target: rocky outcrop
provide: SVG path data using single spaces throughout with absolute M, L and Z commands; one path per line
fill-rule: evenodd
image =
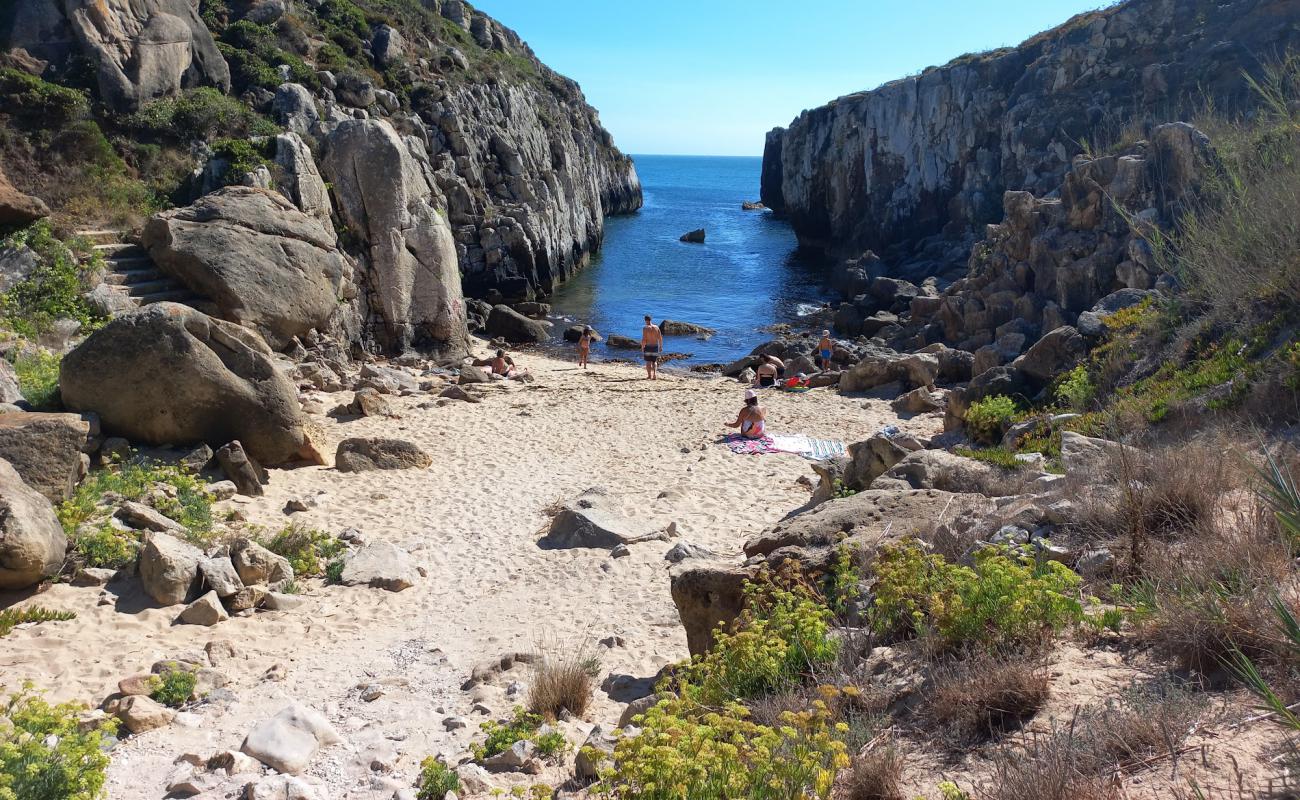
M 352 120 L 340 124 L 328 138 L 324 169 L 332 182 L 342 218 L 365 249 L 361 283 L 370 305 L 382 321 L 381 344 L 389 350 L 401 351 L 412 345 L 457 358 L 466 352 L 466 317 L 455 244 L 441 193 L 435 188 L 424 146 L 414 137 L 401 138 L 389 123 L 378 120 Z
M 199 16 L 196 5 L 184 0 L 17 0 L 10 45 L 24 48 L 32 55 L 61 69 L 83 55 L 95 68 L 100 96 L 117 110 L 130 111 L 151 100 L 175 95 L 184 87 L 207 85 L 226 91 L 230 89 L 230 72 L 213 38 Z
M 55 503 L 68 499 L 77 483 L 85 476 L 89 465 L 89 454 L 97 444 L 98 424 L 94 418 L 62 413 L 12 413 L 0 413 L 0 458 L 9 462 L 27 484 Z
M 1300 43 L 1300 10 L 1290 0 L 1239 0 L 1210 4 L 1192 0 L 1130 0 L 1111 8 L 1083 14 L 1016 47 L 962 58 L 868 92 L 849 95 L 801 115 L 786 128 L 768 135 L 763 168 L 762 201 L 791 221 L 803 244 L 853 254 L 871 247 L 904 277 L 936 273 L 965 257 L 961 242 L 1001 216 L 1003 191 L 1022 190 L 1043 196 L 1057 186 L 1084 142 L 1106 144 L 1122 136 L 1122 131 L 1178 117 L 1180 109 L 1201 108 L 1207 95 L 1222 109 L 1239 108 L 1252 100 L 1242 73 L 1255 71 L 1265 54 L 1287 52 Z
M 15 188 L 9 181 L 1 169 L 0 172 L 0 226 L 23 226 L 42 218 L 50 214 L 50 209 L 41 199 L 24 193 Z
M 63 404 L 72 410 L 97 412 L 106 432 L 138 442 L 160 444 L 204 442 L 217 447 L 237 438 L 254 458 L 269 465 L 304 459 L 322 464 L 322 457 L 309 440 L 294 386 L 272 361 L 269 348 L 256 334 L 231 323 L 213 319 L 189 307 L 160 302 L 111 321 L 65 357 L 59 370 Z
M 56 574 L 62 566 L 66 553 L 66 536 L 49 500 L 29 486 L 6 460 L 0 459 L 0 590 L 22 589 L 34 585 L 47 576 Z
M 347 257 L 336 248 L 334 232 L 275 192 L 234 185 L 205 196 L 191 206 L 159 213 L 150 219 L 144 230 L 143 243 L 156 263 L 198 295 L 211 299 L 223 319 L 257 329 L 271 344 L 280 347 L 314 329 L 324 330 L 346 296 L 354 291 L 351 266 Z

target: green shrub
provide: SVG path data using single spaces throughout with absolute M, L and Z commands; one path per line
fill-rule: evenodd
M 58 515 L 67 533 L 73 537 L 81 525 L 94 517 L 105 494 L 112 493 L 126 500 L 140 501 L 158 484 L 170 486 L 174 495 L 159 493 L 153 497 L 154 508 L 185 527 L 189 539 L 198 544 L 206 544 L 213 527 L 212 505 L 214 498 L 200 479 L 179 467 L 162 465 L 145 459 L 135 459 L 92 472 L 75 490 L 72 497 L 59 506 Z
M 183 669 L 172 669 L 154 677 L 153 686 L 150 697 L 161 704 L 170 707 L 181 707 L 190 700 L 193 695 L 197 681 L 196 673 Z
M 818 602 L 807 590 L 782 588 L 770 583 L 747 582 L 745 588 L 745 608 L 737 621 L 735 633 L 717 630 L 713 647 L 681 669 L 676 675 L 681 695 L 701 705 L 716 706 L 726 702 L 753 698 L 792 687 L 813 667 L 833 663 L 838 656 L 839 642 L 829 636 L 830 609 Z
M 8 724 L 0 726 L 0 800 L 98 800 L 102 793 L 109 756 L 102 748 L 115 731 L 115 721 L 105 721 L 98 729 L 82 730 L 78 723 L 78 714 L 85 708 L 74 704 L 51 705 L 33 692 L 29 683 L 19 692 L 10 696 L 0 707 L 0 718 L 7 719 Z
M 896 633 L 908 629 L 922 636 L 936 636 L 940 644 L 950 648 L 968 644 L 1023 646 L 1049 639 L 1060 629 L 1081 622 L 1085 616 L 1078 594 L 1082 579 L 1065 565 L 1049 560 L 1039 561 L 1010 549 L 987 547 L 976 552 L 973 568 L 947 562 L 942 555 L 927 554 L 916 542 L 883 549 L 876 561 L 877 582 L 873 625 L 880 633 Z
M 732 701 L 716 708 L 698 706 L 685 699 L 673 697 L 656 704 L 637 720 L 642 732 L 637 736 L 620 738 L 615 747 L 612 766 L 603 772 L 598 790 L 602 797 L 629 800 L 818 800 L 830 799 L 836 773 L 849 764 L 844 744 L 835 737 L 847 728 L 843 723 L 832 724 L 826 703 L 817 699 L 808 710 L 783 713 L 779 727 L 766 727 L 750 720 L 748 708 Z
M 327 584 L 337 584 L 342 582 L 342 574 L 346 564 L 342 558 L 337 558 L 327 563 L 325 571 L 325 579 Z
M 448 792 L 455 792 L 459 790 L 460 786 L 458 775 L 441 761 L 431 755 L 422 761 L 418 785 L 419 791 L 417 795 L 417 800 L 442 800 Z
M 211 139 L 219 134 L 226 136 L 253 135 L 273 135 L 279 132 L 279 128 L 236 98 L 230 97 L 213 88 L 203 87 L 186 91 L 180 98 L 154 101 L 122 121 L 124 126 L 135 131 L 187 141 Z
M 14 367 L 20 388 L 24 396 L 34 409 L 40 411 L 56 410 L 61 406 L 59 394 L 59 369 L 62 359 L 59 355 L 42 350 L 29 349 L 22 352 L 15 358 Z
M 988 448 L 978 449 L 959 447 L 954 450 L 954 454 L 1010 470 L 1019 470 L 1026 464 L 1016 458 L 1016 453 L 1004 447 L 998 446 Z
M 11 608 L 0 610 L 0 637 L 7 635 L 15 626 L 26 623 L 38 623 L 50 621 L 64 621 L 75 619 L 76 614 L 72 612 L 56 611 L 40 607 L 30 607 L 19 609 Z
M 291 523 L 264 544 L 267 549 L 287 559 L 292 567 L 296 576 L 317 576 L 328 570 L 334 560 L 346 550 L 346 544 L 322 531 L 308 528 L 298 523 Z
M 270 154 L 267 149 L 274 146 L 273 140 L 257 143 L 244 139 L 234 139 L 227 138 L 214 141 L 211 146 L 214 155 L 228 163 L 219 181 L 222 185 L 231 185 L 239 182 L 245 174 L 252 172 L 259 167 L 270 164 Z
M 0 296 L 0 310 L 7 325 L 20 335 L 31 338 L 48 331 L 57 319 L 71 319 L 81 323 L 84 331 L 90 331 L 104 321 L 82 297 L 82 266 L 69 248 L 55 236 L 47 221 L 40 221 L 0 240 L 0 249 L 29 247 L 36 256 L 37 267 L 28 277 Z
M 232 84 L 241 90 L 254 86 L 258 86 L 273 90 L 284 81 L 277 66 L 284 65 L 289 67 L 291 81 L 305 85 L 310 89 L 318 88 L 319 81 L 314 72 L 298 55 L 281 50 L 279 37 L 272 28 L 246 20 L 241 20 L 226 27 L 222 33 L 219 47 L 231 70 Z
M 1016 403 L 1011 398 L 1001 395 L 994 395 L 971 404 L 964 418 L 966 429 L 973 440 L 987 444 L 995 444 L 999 442 L 1006 429 L 1019 413 Z
M 39 123 L 42 127 L 57 128 L 87 114 L 90 108 L 86 95 L 80 91 L 48 82 L 17 69 L 5 68 L 0 70 L 0 106 L 4 113 Z
M 1060 380 L 1055 391 L 1056 400 L 1071 411 L 1083 411 L 1093 400 L 1096 390 L 1091 381 L 1086 366 L 1080 365 L 1064 375 Z
M 75 551 L 79 554 L 85 566 L 118 569 L 131 564 L 137 556 L 140 545 L 139 534 L 132 531 L 124 531 L 116 528 L 106 520 L 96 526 L 85 526 L 70 534 L 70 543 Z
M 470 746 L 476 758 L 481 761 L 508 750 L 517 742 L 527 740 L 535 744 L 537 754 L 547 757 L 557 755 L 566 749 L 567 745 L 562 733 L 555 731 L 539 734 L 543 720 L 540 715 L 530 713 L 521 707 L 514 707 L 512 719 L 502 722 L 489 720 L 481 724 L 481 729 L 488 735 L 484 743 Z

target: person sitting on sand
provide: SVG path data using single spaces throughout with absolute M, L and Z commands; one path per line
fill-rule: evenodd
M 739 428 L 740 435 L 749 439 L 760 439 L 766 435 L 765 426 L 766 411 L 760 407 L 757 393 L 750 388 L 745 394 L 745 404 L 740 411 L 735 422 L 724 424 L 729 428 Z
M 510 357 L 502 349 L 498 349 L 494 357 L 491 362 L 491 374 L 495 377 L 510 379 L 516 378 L 521 374 Z
M 641 345 L 648 380 L 657 380 L 657 366 L 659 357 L 663 344 L 663 335 L 659 327 L 653 324 L 651 316 L 645 314 Z
M 767 388 L 775 386 L 778 378 L 784 371 L 784 363 L 777 357 L 770 355 L 764 355 L 761 363 L 756 372 L 756 385 L 761 388 Z
M 828 370 L 832 367 L 833 348 L 833 344 L 830 338 L 830 330 L 823 330 L 821 339 L 818 344 L 818 365 L 824 371 Z

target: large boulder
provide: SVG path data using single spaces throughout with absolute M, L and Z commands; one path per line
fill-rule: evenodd
M 884 477 L 904 481 L 914 489 L 931 489 L 956 493 L 994 494 L 999 484 L 1008 483 L 1013 474 L 1009 470 L 961 456 L 942 450 L 920 450 L 909 454 L 883 473 Z
M 332 183 L 340 216 L 365 248 L 371 306 L 379 311 L 388 348 L 399 352 L 412 344 L 437 351 L 448 357 L 462 357 L 468 350 L 466 317 L 456 245 L 441 196 L 436 191 L 426 152 L 414 138 L 403 139 L 387 122 L 379 120 L 348 120 L 341 123 L 328 137 L 322 168 Z
M 41 58 L 62 55 L 67 62 L 73 54 L 67 44 L 70 39 L 85 60 L 95 68 L 100 97 L 117 111 L 131 111 L 152 100 L 177 95 L 182 88 L 201 85 L 213 86 L 224 92 L 230 90 L 230 74 L 226 63 L 208 29 L 189 0 L 65 0 L 61 3 L 27 3 L 52 7 L 47 15 L 54 30 L 39 30 L 20 24 L 15 26 L 12 47 L 24 47 Z
M 616 547 L 663 537 L 663 530 L 657 530 L 640 520 L 629 518 L 611 509 L 600 491 L 590 490 L 563 507 L 553 518 L 546 534 L 537 544 L 544 549 L 567 549 L 571 548 L 612 549 Z
M 142 586 L 147 594 L 160 604 L 166 606 L 187 602 L 196 596 L 201 586 L 200 564 L 204 559 L 203 553 L 196 547 L 165 533 L 151 532 L 145 535 L 138 562 L 138 570 Z
M 766 532 L 746 543 L 744 549 L 746 556 L 768 555 L 784 547 L 823 549 L 836 547 L 847 537 L 847 542 L 871 555 L 882 546 L 911 537 L 926 539 L 936 525 L 960 515 L 993 511 L 993 502 L 983 495 L 952 493 L 934 490 L 868 490 L 843 498 L 834 499 L 810 510 L 782 521 Z
M 13 405 L 21 407 L 27 407 L 27 401 L 22 393 L 14 367 L 5 358 L 0 358 L 0 404 Z
M 222 318 L 259 330 L 271 342 L 279 347 L 313 329 L 323 330 L 352 286 L 350 261 L 336 248 L 335 233 L 276 193 L 250 187 L 230 186 L 201 198 L 192 205 L 155 214 L 144 227 L 143 243 L 156 263 L 196 293 L 213 300 Z
M 342 738 L 324 715 L 312 708 L 296 705 L 292 705 L 282 710 L 275 716 L 258 724 L 247 736 L 241 747 L 242 751 L 280 773 L 297 774 L 308 766 L 319 747 L 340 743 Z
M 111 321 L 64 358 L 59 376 L 64 406 L 77 411 L 94 411 L 99 415 L 106 432 L 137 442 L 153 444 L 205 443 L 216 447 L 237 439 L 260 463 L 277 464 L 303 459 L 322 464 L 323 458 L 309 439 L 294 386 L 273 362 L 269 348 L 257 335 L 236 325 L 209 317 L 194 309 L 173 303 L 157 303 Z
M 494 306 L 486 321 L 486 332 L 493 337 L 499 337 L 513 343 L 535 343 L 546 342 L 551 338 L 547 326 L 536 320 L 531 319 L 506 305 L 499 304 Z
M 1087 352 L 1087 346 L 1080 332 L 1071 326 L 1062 326 L 1046 334 L 1025 352 L 1011 363 L 1011 368 L 1027 376 L 1039 386 L 1051 381 L 1055 376 L 1072 368 L 1082 361 Z
M 250 539 L 241 537 L 231 544 L 231 561 L 242 584 L 248 586 L 266 584 L 275 585 L 282 584 L 294 578 L 294 572 L 288 560 L 281 556 L 268 550 Z
M 21 589 L 34 585 L 47 576 L 57 573 L 62 566 L 66 553 L 66 536 L 49 500 L 24 482 L 20 475 L 7 461 L 0 459 L 0 590 Z
M 366 546 L 346 559 L 339 583 L 351 586 L 366 586 L 394 591 L 400 591 L 414 585 L 419 576 L 418 570 L 408 553 L 388 542 L 377 542 Z
M 0 458 L 7 460 L 28 485 L 40 492 L 52 502 L 60 502 L 69 498 L 76 484 L 85 476 L 89 463 L 88 453 L 91 449 L 92 423 L 78 414 L 13 412 L 0 414 Z
M 360 472 L 364 471 L 427 468 L 432 464 L 432 458 L 414 443 L 403 440 L 373 437 L 365 438 L 344 439 L 338 446 L 335 461 L 336 469 L 341 472 Z
M 12 185 L 0 169 L 0 227 L 23 226 L 49 215 L 51 209 L 39 198 L 21 192 Z
M 756 576 L 756 568 L 711 563 L 703 564 L 694 561 L 689 568 L 678 568 L 671 573 L 670 582 L 671 595 L 686 633 L 689 652 L 693 656 L 705 653 L 713 644 L 715 630 L 720 626 L 727 626 L 736 620 L 744 606 L 744 582 Z

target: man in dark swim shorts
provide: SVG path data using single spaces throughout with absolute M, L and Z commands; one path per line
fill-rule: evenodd
M 663 336 L 659 327 L 653 324 L 651 316 L 647 315 L 644 318 L 644 323 L 641 341 L 641 346 L 646 368 L 647 379 L 657 380 L 657 365 L 663 343 Z

